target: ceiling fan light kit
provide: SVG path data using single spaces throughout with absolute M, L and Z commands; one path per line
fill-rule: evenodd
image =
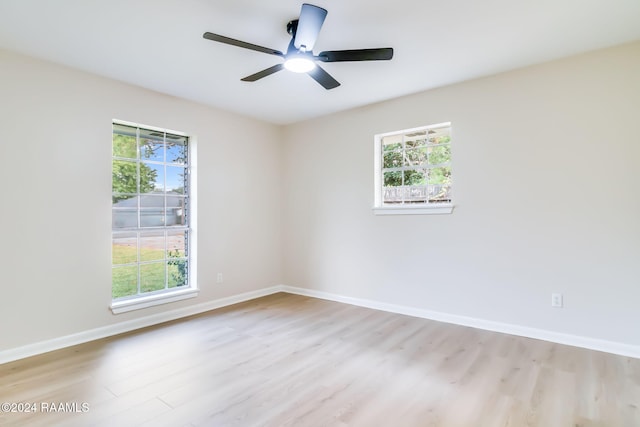
M 316 67 L 315 63 L 312 58 L 310 58 L 305 55 L 288 55 L 284 63 L 284 67 L 288 70 L 297 73 L 306 73 L 312 70 Z
M 317 61 L 326 62 L 339 62 L 389 60 L 393 58 L 393 48 L 384 48 L 326 51 L 321 52 L 317 55 L 313 56 L 313 48 L 327 14 L 326 10 L 314 5 L 303 3 L 299 19 L 290 21 L 287 25 L 287 31 L 292 37 L 286 53 L 272 49 L 209 32 L 202 34 L 205 39 L 248 49 L 284 58 L 284 63 L 280 63 L 241 79 L 243 81 L 252 82 L 268 76 L 283 69 L 298 73 L 306 73 L 328 90 L 341 85 L 335 79 L 316 63 Z

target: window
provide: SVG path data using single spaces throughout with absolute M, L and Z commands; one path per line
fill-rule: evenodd
M 119 122 L 113 122 L 112 152 L 112 310 L 116 313 L 194 296 L 196 288 L 191 281 L 192 256 L 190 248 L 192 241 L 191 216 L 191 154 L 189 138 L 184 134 Z
M 453 209 L 451 195 L 451 123 L 443 123 L 435 125 L 382 134 L 375 136 L 375 197 L 374 214 L 416 214 L 451 213 Z

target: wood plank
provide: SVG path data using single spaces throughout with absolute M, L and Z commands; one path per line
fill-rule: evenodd
M 636 359 L 437 322 L 285 293 L 269 296 L 157 326 L 1 365 L 0 402 L 88 402 L 88 413 L 0 413 L 0 426 L 98 425 L 147 426 L 357 426 L 425 426 L 442 427 L 469 426 L 557 426 L 590 427 L 640 425 L 640 360 Z

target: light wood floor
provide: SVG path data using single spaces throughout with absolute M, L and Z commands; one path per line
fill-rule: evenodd
M 0 413 L 0 425 L 5 426 L 263 426 L 353 426 L 376 427 L 428 426 L 453 427 L 509 426 L 572 427 L 640 427 L 640 360 L 457 326 L 289 294 L 278 294 L 175 322 L 10 363 L 0 366 L 0 402 L 75 403 L 80 411 L 84 402 L 89 405 L 87 413 L 30 413 Z

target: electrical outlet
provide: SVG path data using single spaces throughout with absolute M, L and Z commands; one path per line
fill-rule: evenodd
M 219 284 L 223 283 L 223 274 L 221 273 L 217 273 L 217 277 L 216 282 Z
M 563 295 L 559 293 L 552 293 L 551 302 L 552 307 L 556 307 L 561 308 L 563 307 Z

